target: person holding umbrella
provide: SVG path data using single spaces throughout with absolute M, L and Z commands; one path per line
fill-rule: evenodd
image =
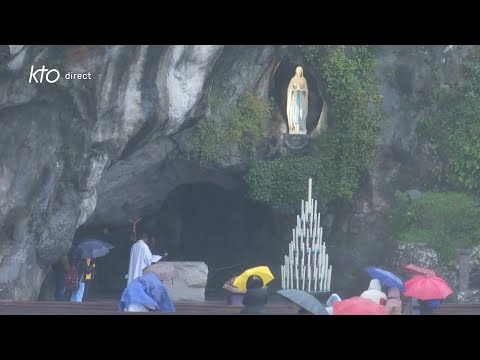
M 85 290 L 87 290 L 87 297 L 93 270 L 95 266 L 95 261 L 93 259 L 104 256 L 114 247 L 110 244 L 104 241 L 95 239 L 85 239 L 75 246 L 72 252 L 72 256 L 74 267 L 73 272 L 69 277 L 75 277 L 74 273 L 76 270 L 77 284 L 74 286 L 70 286 L 72 291 L 70 301 L 82 302 L 84 298 Z
M 403 295 L 418 299 L 421 315 L 428 315 L 432 314 L 433 309 L 439 307 L 442 301 L 448 296 L 454 292 L 452 290 L 448 285 L 445 280 L 437 276 L 423 275 L 424 276 L 418 275 L 405 282 L 405 291 Z
M 67 294 L 67 299 L 72 302 L 82 302 L 85 286 L 84 280 L 86 269 L 86 265 L 85 260 L 80 258 L 78 253 L 72 253 L 72 264 L 70 269 L 67 275 L 67 289 L 69 290 Z
M 389 315 L 401 315 L 402 311 L 402 302 L 400 298 L 400 291 L 397 287 L 393 287 L 388 290 L 388 297 L 386 303 L 386 307 Z
M 234 280 L 235 282 L 236 277 L 232 277 L 234 278 L 229 279 L 223 286 L 224 289 L 228 291 L 227 304 L 230 305 L 242 305 L 244 296 L 246 292 L 246 290 L 239 290 L 237 287 L 233 286 Z
M 91 283 L 93 276 L 94 269 L 96 265 L 95 263 L 95 259 L 93 259 L 87 258 L 86 260 L 85 258 L 86 265 L 85 276 L 84 281 L 85 285 L 83 297 L 82 301 L 88 301 L 89 299 Z
M 319 300 L 312 295 L 307 292 L 299 290 L 293 289 L 283 289 L 276 292 L 289 300 L 297 306 L 299 315 L 329 315 L 329 313 Z
M 265 289 L 263 286 L 263 282 L 261 278 L 257 275 L 253 275 L 248 278 L 246 286 L 247 290 L 244 297 L 243 302 L 243 307 L 240 313 L 243 314 L 257 314 L 257 315 L 265 313 L 265 306 L 267 302 L 267 294 Z
M 386 294 L 381 291 L 381 284 L 379 280 L 377 279 L 372 279 L 370 282 L 369 288 L 360 295 L 361 298 L 364 298 L 369 299 L 377 304 L 382 305 L 382 306 L 386 304 L 387 298 Z
M 265 313 L 265 306 L 267 302 L 267 295 L 265 285 L 274 279 L 274 277 L 270 270 L 267 266 L 260 266 L 248 269 L 234 279 L 232 286 L 236 287 L 241 291 L 246 289 L 246 292 L 242 302 L 244 306 L 241 311 L 241 314 L 261 314 Z

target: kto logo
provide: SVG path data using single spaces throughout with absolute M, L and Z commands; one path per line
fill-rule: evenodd
M 29 79 L 29 83 L 32 83 L 32 79 L 33 79 L 35 83 L 42 83 L 44 78 L 44 73 L 45 75 L 45 80 L 49 83 L 53 83 L 57 82 L 60 77 L 60 73 L 58 70 L 54 69 L 46 69 L 44 65 L 43 64 L 42 68 L 38 69 L 34 72 L 34 66 L 32 65 Z M 36 78 L 38 74 L 39 78 Z

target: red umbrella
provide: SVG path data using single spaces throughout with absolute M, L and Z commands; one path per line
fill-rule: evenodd
M 403 265 L 402 268 L 410 272 L 416 273 L 422 275 L 437 276 L 437 275 L 434 271 L 424 267 L 412 264 L 407 264 L 409 265 Z
M 448 285 L 445 280 L 441 278 L 436 276 L 431 276 L 425 275 L 423 276 L 415 276 L 409 280 L 404 283 L 406 289 L 403 295 L 414 297 L 422 300 L 445 299 L 449 295 L 453 293 L 452 289 Z
M 387 311 L 385 307 L 378 304 L 369 299 L 361 298 L 359 296 L 336 302 L 333 305 L 333 315 L 388 315 Z

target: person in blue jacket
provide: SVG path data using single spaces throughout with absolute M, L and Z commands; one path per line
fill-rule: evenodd
M 439 299 L 423 300 L 418 299 L 418 300 L 420 307 L 420 314 L 423 315 L 432 315 L 433 313 L 433 309 L 437 308 L 441 305 L 442 301 L 442 300 Z
M 136 278 L 128 284 L 122 295 L 119 306 L 121 311 L 145 311 L 172 312 L 176 312 L 175 307 L 161 279 L 155 273 L 147 273 Z

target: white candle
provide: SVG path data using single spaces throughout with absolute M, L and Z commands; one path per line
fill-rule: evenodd
M 303 255 L 304 253 L 302 249 L 302 256 L 301 254 L 300 264 L 299 264 L 302 268 L 304 264 L 304 256 Z
M 289 267 L 289 263 L 290 259 L 287 257 L 289 256 L 285 256 L 285 275 L 286 281 L 285 288 L 288 288 L 288 283 L 289 271 L 288 273 Z
M 325 265 L 324 269 L 323 284 L 323 288 L 325 292 L 327 289 L 327 281 L 328 269 Z
M 310 207 L 309 202 L 306 202 L 305 205 L 305 211 L 307 215 L 306 218 L 307 226 L 308 228 L 309 221 L 310 211 Z
M 290 267 L 289 271 L 290 275 L 289 276 L 289 288 L 292 289 L 293 289 L 293 283 L 294 275 L 293 266 L 293 262 L 290 262 Z
M 296 272 L 296 288 L 298 291 L 299 287 L 299 267 L 300 266 L 296 265 L 295 274 Z M 293 289 L 293 286 L 292 287 Z
M 328 269 L 328 265 L 327 263 L 324 267 L 323 284 L 323 289 L 326 290 L 327 284 L 327 277 Z
M 310 202 L 312 197 L 312 180 L 313 179 L 309 178 L 308 187 L 308 202 Z
M 314 205 L 314 216 L 317 217 L 317 200 L 315 200 Z
M 323 291 L 323 280 L 322 282 L 323 278 L 324 270 L 324 266 L 322 265 L 321 269 L 320 267 L 319 282 L 319 287 L 320 291 Z
M 322 225 L 320 223 L 320 214 L 318 214 L 318 227 L 320 230 L 320 244 L 322 241 Z
M 316 252 L 317 262 L 317 267 L 320 269 L 322 265 L 321 253 L 319 251 L 317 254 Z M 320 272 L 319 275 L 320 277 Z
M 318 267 L 315 266 L 314 271 L 314 290 L 316 293 L 317 289 L 318 273 Z
M 298 241 L 299 233 L 297 229 L 295 239 L 295 249 L 297 252 L 297 254 L 299 250 L 298 245 Z
M 308 268 L 310 268 L 311 262 L 311 250 L 309 247 L 308 252 Z
M 305 232 L 306 228 L 306 216 L 303 216 L 303 224 L 302 231 Z M 305 215 L 305 209 L 302 209 L 302 211 Z
M 312 233 L 313 229 L 313 200 L 311 200 L 310 207 L 310 223 L 309 221 L 310 227 L 310 233 Z
M 329 269 L 328 269 L 327 286 L 327 290 L 330 291 L 330 286 L 332 282 L 332 266 L 331 264 Z
M 305 265 L 302 269 L 302 290 L 305 291 L 305 277 L 306 269 Z
M 309 229 L 307 229 L 306 242 L 306 246 L 307 250 L 309 249 L 310 245 L 309 241 L 311 233 L 310 233 Z
M 290 263 L 289 271 L 289 275 L 288 288 L 291 289 L 293 288 L 292 284 L 293 282 L 294 274 L 293 269 L 291 264 Z
M 303 247 L 302 258 L 302 268 L 305 264 L 305 246 Z
M 285 282 L 284 279 L 285 281 L 284 277 L 285 273 L 284 272 L 284 267 L 282 264 L 281 269 L 281 283 L 282 289 L 285 289 L 285 285 L 284 287 Z
M 304 201 L 302 198 L 301 211 L 301 217 L 302 223 L 305 217 L 304 206 Z
M 311 290 L 312 276 L 312 268 L 310 267 L 307 268 L 308 284 L 308 291 L 313 291 Z
M 300 252 L 298 248 L 297 247 L 297 251 L 295 255 L 295 266 L 298 265 L 299 261 L 299 254 Z
M 326 266 L 328 266 L 328 262 L 325 260 L 327 260 L 326 257 L 326 248 L 325 243 L 323 243 L 322 250 L 323 258 L 322 263 Z

